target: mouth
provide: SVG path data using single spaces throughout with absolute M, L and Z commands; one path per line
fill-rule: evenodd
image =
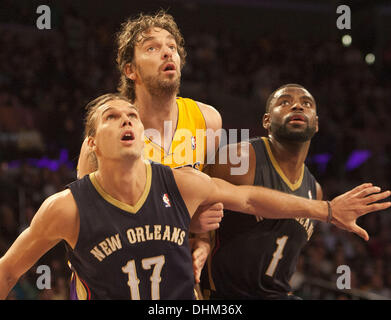
M 295 123 L 299 124 L 306 123 L 308 121 L 306 117 L 302 115 L 293 115 L 289 117 L 287 122 L 290 123 Z
M 163 68 L 163 72 L 174 72 L 176 71 L 176 67 L 174 63 L 170 63 L 166 64 Z
M 135 137 L 132 131 L 126 131 L 122 134 L 121 141 L 123 141 L 125 143 L 129 143 L 135 140 Z

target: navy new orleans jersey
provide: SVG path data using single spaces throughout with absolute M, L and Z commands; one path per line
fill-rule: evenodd
M 68 185 L 78 207 L 80 218 L 80 226 L 79 237 L 74 250 L 67 245 L 70 263 L 73 270 L 71 292 L 73 299 L 194 299 L 194 280 L 191 254 L 188 241 L 188 230 L 190 222 L 189 213 L 176 185 L 171 169 L 162 165 L 146 161 L 147 183 L 141 198 L 133 207 L 113 198 L 100 187 L 93 173 Z
M 208 262 L 208 268 L 209 274 L 203 273 L 203 283 L 208 282 L 211 290 L 211 298 L 258 299 L 285 299 L 291 288 L 289 284 L 290 279 L 295 270 L 300 252 L 313 233 L 313 222 L 308 219 L 265 219 L 241 213 L 232 213 L 228 211 L 224 216 L 219 228 L 215 234 L 215 243 L 211 258 Z M 254 185 L 259 185 L 311 199 L 316 197 L 316 181 L 304 164 L 301 176 L 297 183 L 291 184 L 282 171 L 271 152 L 267 138 L 258 138 L 250 141 L 255 151 L 256 157 L 256 167 Z

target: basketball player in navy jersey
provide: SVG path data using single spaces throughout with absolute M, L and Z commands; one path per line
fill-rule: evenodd
M 202 278 L 204 287 L 211 289 L 205 293 L 210 294 L 212 299 L 295 299 L 296 297 L 290 294 L 291 288 L 289 284 L 290 279 L 295 270 L 300 251 L 313 234 L 314 224 L 310 219 L 298 219 L 270 220 L 238 213 L 226 215 L 215 234 L 215 245 Z M 236 166 L 231 163 L 225 164 L 217 164 L 209 168 L 211 176 L 221 178 L 237 185 L 260 185 L 287 193 L 311 199 L 322 200 L 322 189 L 304 163 L 308 153 L 311 139 L 318 130 L 318 121 L 315 99 L 305 88 L 297 84 L 287 84 L 274 91 L 270 96 L 266 104 L 266 112 L 263 117 L 263 126 L 268 132 L 268 137 L 256 138 L 240 144 L 248 144 L 248 154 L 241 154 L 241 159 L 247 158 L 250 164 L 248 172 L 243 175 L 230 175 L 230 169 Z M 223 151 L 240 149 L 236 145 L 227 145 Z M 235 261 L 241 261 L 240 266 Z
M 144 143 L 143 127 L 137 109 L 121 96 L 110 94 L 99 97 L 90 103 L 87 115 L 86 131 L 88 138 L 88 147 L 95 153 L 98 163 L 98 170 L 70 184 L 69 188 L 46 199 L 34 217 L 30 225 L 16 240 L 0 261 L 0 298 L 4 299 L 20 277 L 46 252 L 63 239 L 70 253 L 70 262 L 75 272 L 74 298 L 81 299 L 194 299 L 194 278 L 191 266 L 192 261 L 188 240 L 190 220 L 199 206 L 220 202 L 229 209 L 267 218 L 285 218 L 302 217 L 325 221 L 329 215 L 327 202 L 304 199 L 266 188 L 250 186 L 235 186 L 220 179 L 211 178 L 205 174 L 191 168 L 175 170 L 163 165 L 142 159 Z M 379 193 L 380 189 L 369 184 L 363 184 L 331 201 L 332 221 L 341 227 L 357 233 L 368 240 L 368 233 L 356 225 L 356 219 L 366 213 L 391 207 L 391 202 L 373 203 L 390 195 L 389 191 Z

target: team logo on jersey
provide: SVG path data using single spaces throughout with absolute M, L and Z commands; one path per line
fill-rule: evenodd
M 191 142 L 192 150 L 195 150 L 196 146 L 196 139 L 193 135 L 191 138 Z
M 308 192 L 308 198 L 312 200 L 313 198 L 312 197 L 312 193 L 310 189 Z
M 200 167 L 201 163 L 202 162 L 198 161 L 196 162 L 191 166 L 195 169 L 198 170 L 200 170 Z
M 164 205 L 166 208 L 171 207 L 171 203 L 167 193 L 165 193 L 164 195 L 163 193 L 162 199 L 164 203 Z

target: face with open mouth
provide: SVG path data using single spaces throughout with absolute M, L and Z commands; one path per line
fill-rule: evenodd
M 135 137 L 133 131 L 131 130 L 125 130 L 122 135 L 121 142 L 122 140 L 123 145 L 130 145 L 135 141 Z
M 305 89 L 298 87 L 287 87 L 276 92 L 274 99 L 271 100 L 269 115 L 266 120 L 268 130 L 277 138 L 281 140 L 299 142 L 309 141 L 318 130 L 318 119 L 316 113 L 316 104 L 311 94 Z
M 297 113 L 293 112 L 293 113 L 287 115 L 283 118 L 283 122 L 285 126 L 288 126 L 294 129 L 298 129 L 308 127 L 309 121 L 308 116 L 303 113 Z
M 163 74 L 169 75 L 173 75 L 177 74 L 177 69 L 175 63 L 171 62 L 168 62 L 163 64 L 162 69 Z
M 139 117 L 138 110 L 127 101 L 118 99 L 109 101 L 100 107 L 97 122 L 96 133 L 94 139 L 95 152 L 98 157 L 103 157 L 109 159 L 118 159 L 125 156 L 140 157 L 141 155 L 144 144 L 143 135 L 144 128 Z
M 155 27 L 149 30 L 143 34 L 135 48 L 134 65 L 134 71 L 129 75 L 136 84 L 144 85 L 152 94 L 156 95 L 177 93 L 180 85 L 181 71 L 181 62 L 175 39 L 167 30 Z

